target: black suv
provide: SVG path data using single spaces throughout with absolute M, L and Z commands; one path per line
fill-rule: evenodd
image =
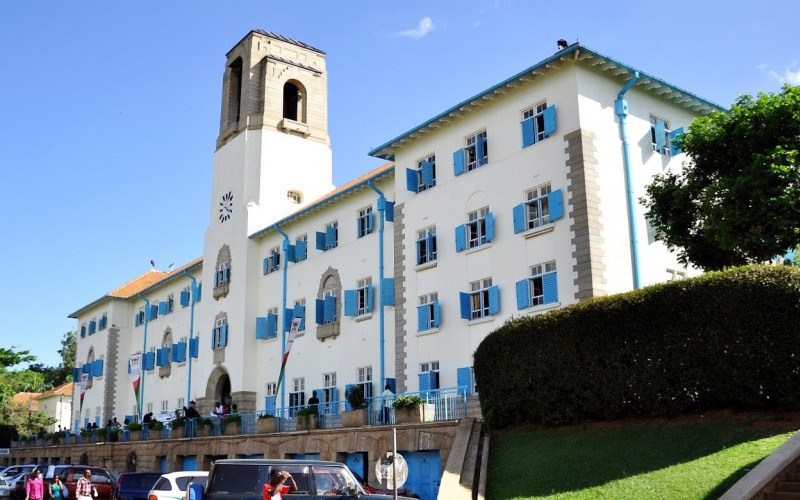
M 347 467 L 343 463 L 334 462 L 307 460 L 237 459 L 222 459 L 212 464 L 205 489 L 200 500 L 262 500 L 262 487 L 267 483 L 272 469 L 287 470 L 294 479 L 298 490 L 284 498 L 295 500 L 328 500 L 358 498 L 363 500 L 384 499 L 391 498 L 385 495 L 367 494 Z

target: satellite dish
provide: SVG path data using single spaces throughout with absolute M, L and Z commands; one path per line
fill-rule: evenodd
M 375 475 L 382 488 L 389 489 L 399 488 L 405 483 L 408 478 L 408 468 L 407 463 L 403 456 L 398 453 L 386 452 L 377 460 L 375 467 Z

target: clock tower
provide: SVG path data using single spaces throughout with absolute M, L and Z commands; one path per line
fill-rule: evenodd
M 255 328 L 246 319 L 262 315 L 266 298 L 258 296 L 258 281 L 264 256 L 249 235 L 273 224 L 332 190 L 332 157 L 327 128 L 327 74 L 324 52 L 302 42 L 261 30 L 252 30 L 227 53 L 223 78 L 219 134 L 216 143 L 209 220 L 204 246 L 202 302 L 206 300 L 195 329 L 202 339 L 212 336 L 213 355 L 205 358 L 193 391 L 211 399 L 223 397 L 212 390 L 212 379 L 228 376 L 231 395 L 242 411 L 254 405 L 256 387 L 244 379 L 244 369 L 254 365 L 251 330 Z

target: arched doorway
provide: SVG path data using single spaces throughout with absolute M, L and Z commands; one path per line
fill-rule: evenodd
M 230 379 L 227 373 L 220 378 L 217 384 L 217 389 L 215 392 L 215 398 L 219 401 L 226 405 L 230 405 L 232 403 L 231 392 L 231 386 Z
M 210 374 L 207 382 L 205 394 L 205 401 L 206 405 L 200 411 L 202 412 L 213 411 L 214 405 L 218 402 L 225 404 L 232 404 L 232 398 L 231 394 L 232 390 L 230 378 L 227 371 L 222 366 L 217 366 Z

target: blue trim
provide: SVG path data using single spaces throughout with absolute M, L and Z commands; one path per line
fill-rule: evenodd
M 664 87 L 689 97 L 690 101 L 697 101 L 713 110 L 726 111 L 726 108 L 707 100 L 658 78 L 593 50 L 579 43 L 574 43 L 567 48 L 556 53 L 550 57 L 473 96 L 461 102 L 415 127 L 368 152 L 369 156 L 390 160 L 394 160 L 395 145 L 413 134 L 451 114 L 457 112 L 463 107 L 467 107 L 473 102 L 481 100 L 484 96 L 491 95 L 494 91 L 506 86 L 545 67 L 552 62 L 578 51 L 589 54 L 593 56 L 625 69 L 631 73 L 637 72 L 643 77 Z

